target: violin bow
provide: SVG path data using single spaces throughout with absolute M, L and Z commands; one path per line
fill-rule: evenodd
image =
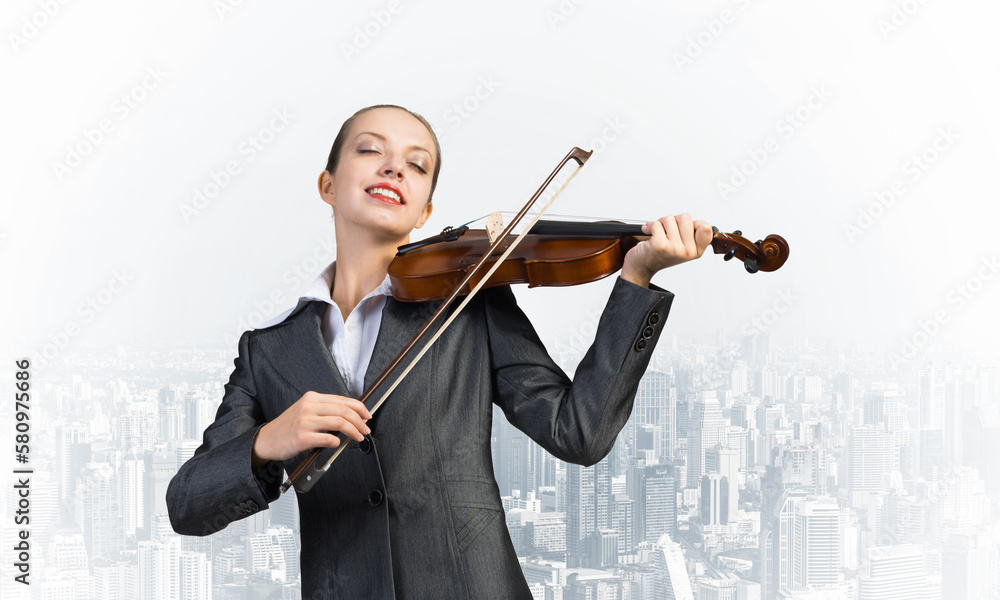
M 413 358 L 369 410 L 372 416 L 482 287 L 521 241 L 531 230 L 534 225 L 573 179 L 593 153 L 574 147 L 560 162 L 525 205 L 516 215 L 468 273 L 436 311 L 358 400 L 366 403 L 422 340 L 479 271 L 512 234 L 514 230 L 556 176 L 571 159 L 577 163 L 577 167 L 553 195 L 535 215 L 531 222 L 510 244 L 485 275 L 470 291 L 458 307 Z M 293 485 L 298 493 L 308 492 L 326 472 L 350 441 L 344 433 L 337 433 L 340 443 L 336 448 L 317 448 L 312 450 L 280 487 L 281 494 L 287 492 Z

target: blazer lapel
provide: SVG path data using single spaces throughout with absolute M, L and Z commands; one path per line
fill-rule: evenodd
M 366 392 L 378 377 L 434 313 L 441 302 L 423 303 L 404 303 L 389 297 L 386 301 L 373 354 L 366 372 L 364 384 Z M 397 377 L 408 361 L 404 360 L 403 364 L 396 369 Z M 391 385 L 395 378 L 391 376 L 383 386 Z M 368 402 L 369 406 L 379 399 L 376 395 Z
M 320 301 L 310 301 L 291 315 L 268 336 L 261 336 L 264 353 L 271 364 L 301 395 L 308 391 L 349 396 L 348 388 L 323 338 L 321 326 L 328 304 Z

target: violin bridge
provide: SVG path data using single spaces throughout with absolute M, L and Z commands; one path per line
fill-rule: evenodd
M 501 212 L 498 211 L 493 213 L 486 218 L 485 228 L 491 244 L 503 233 L 504 227 Z

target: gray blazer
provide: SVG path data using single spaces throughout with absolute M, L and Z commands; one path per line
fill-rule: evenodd
M 504 598 L 531 598 L 508 533 L 491 458 L 492 403 L 499 405 L 509 421 L 559 459 L 590 466 L 608 454 L 631 412 L 634 396 L 674 296 L 660 288 L 646 289 L 618 278 L 601 318 L 594 343 L 578 367 L 573 381 L 553 362 L 507 286 L 481 291 L 379 410 L 363 443 L 352 442 L 310 493 L 297 494 L 301 519 L 302 598 Z M 320 326 L 327 304 L 316 301 L 302 303 L 282 324 L 242 334 L 237 359 L 214 423 L 205 430 L 202 444 L 171 481 L 167 493 L 170 520 L 177 533 L 205 536 L 266 507 L 277 498 L 283 470 L 291 473 L 307 453 L 251 471 L 251 444 L 256 431 L 309 391 L 348 395 L 347 388 L 323 339 Z M 380 331 L 365 382 L 366 389 L 429 316 L 438 303 L 408 304 L 389 299 L 383 312 Z

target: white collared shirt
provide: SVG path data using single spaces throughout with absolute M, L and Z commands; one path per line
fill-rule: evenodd
M 364 297 L 351 312 L 345 322 L 340 309 L 332 299 L 331 294 L 335 270 L 335 262 L 329 265 L 307 288 L 300 297 L 296 306 L 261 325 L 260 329 L 283 322 L 302 303 L 311 300 L 318 300 L 328 303 L 322 327 L 323 337 L 331 354 L 353 397 L 358 398 L 364 390 L 364 378 L 369 365 L 380 328 L 381 314 L 387 298 L 393 292 L 388 274 L 378 287 Z

